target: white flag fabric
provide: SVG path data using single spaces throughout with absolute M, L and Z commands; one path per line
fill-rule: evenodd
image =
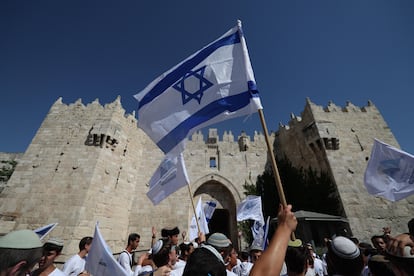
M 217 202 L 213 200 L 212 200 L 205 202 L 204 207 L 204 211 L 207 222 L 209 222 L 210 221 L 212 217 L 214 212 L 217 205 Z
M 171 153 L 166 155 L 164 159 L 150 180 L 149 187 L 149 191 L 147 192 L 147 196 L 152 202 L 155 206 L 159 203 L 164 199 L 182 187 L 189 184 L 189 181 L 184 161 L 183 154 L 181 153 L 177 155 Z
M 402 199 L 414 194 L 414 156 L 401 150 L 375 139 L 370 158 L 364 176 L 364 182 L 368 192 L 373 195 L 379 196 L 394 202 Z
M 253 239 L 252 246 L 256 246 L 262 248 L 263 250 L 263 246 L 265 242 L 264 238 L 265 233 L 264 224 L 263 224 L 259 221 L 255 220 L 257 221 L 254 221 L 253 225 L 251 228 Z
M 200 50 L 160 76 L 149 84 L 146 88 L 134 96 L 138 101 L 138 120 L 139 126 L 158 146 L 165 153 L 183 151 L 186 138 L 196 130 L 221 121 L 254 113 L 262 108 L 246 44 L 241 27 L 240 21 L 237 26 L 230 30 L 218 39 Z
M 59 223 L 52 223 L 45 226 L 35 229 L 34 232 L 38 235 L 41 240 L 55 228 L 58 224 Z
M 238 205 L 237 210 L 237 221 L 242 221 L 250 219 L 256 221 L 258 221 L 263 227 L 264 223 L 264 219 L 262 211 L 262 207 L 261 198 L 260 196 L 249 195 Z
M 85 268 L 91 275 L 110 276 L 116 275 L 119 276 L 130 276 L 118 262 L 117 262 L 108 246 L 102 236 L 99 229 L 99 223 L 96 223 L 94 237 L 89 251 L 86 260 Z
M 199 227 L 200 225 L 200 231 L 207 235 L 209 232 L 208 223 L 205 216 L 204 210 L 202 207 L 202 201 L 200 196 L 196 209 L 196 211 Z M 196 219 L 194 215 L 193 214 L 192 219 L 189 228 L 189 237 L 190 241 L 191 241 L 198 237 L 198 229 Z

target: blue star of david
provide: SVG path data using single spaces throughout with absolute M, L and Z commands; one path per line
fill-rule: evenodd
M 172 86 L 181 93 L 183 105 L 193 99 L 197 100 L 200 105 L 203 96 L 203 92 L 210 88 L 213 84 L 203 76 L 205 71 L 206 66 L 204 66 L 199 69 L 195 71 L 190 71 L 184 74 L 184 76 L 177 82 Z
M 400 171 L 399 165 L 400 161 L 400 159 L 389 159 L 380 162 L 380 170 L 385 174 L 393 178 L 398 171 Z

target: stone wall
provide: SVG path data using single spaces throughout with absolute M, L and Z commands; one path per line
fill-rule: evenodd
M 336 185 L 353 233 L 358 238 L 369 242 L 370 238 L 373 234 L 381 234 L 383 226 L 391 226 L 393 233 L 407 232 L 407 222 L 411 219 L 414 212 L 414 196 L 394 203 L 368 194 L 363 182 L 364 174 L 370 155 L 372 146 L 375 138 L 399 148 L 399 145 L 379 111 L 370 100 L 367 106 L 360 108 L 348 102 L 345 107 L 340 107 L 330 102 L 327 107 L 318 106 L 307 99 L 305 108 L 300 117 L 291 115 L 291 120 L 287 126 L 281 126 L 277 134 L 275 144 L 276 154 L 281 155 L 285 154 L 295 166 L 307 168 L 311 167 L 320 171 L 324 171 L 331 175 Z
M 262 174 L 267 165 L 268 157 L 263 134 L 256 132 L 251 136 L 245 133 L 235 135 L 227 130 L 221 137 L 214 128 L 204 134 L 200 131 L 193 134 L 187 144 L 184 156 L 191 185 L 183 187 L 155 207 L 146 195 L 149 181 L 164 155 L 149 138 L 138 128 L 135 114 L 125 114 L 118 97 L 114 102 L 102 106 L 97 100 L 85 105 L 79 100 L 71 104 L 64 104 L 60 98 L 54 103 L 25 153 L 21 156 L 13 174 L 0 196 L 0 235 L 15 229 L 27 228 L 32 229 L 51 223 L 59 223 L 50 236 L 63 238 L 65 242 L 63 261 L 69 255 L 76 253 L 79 240 L 85 236 L 93 235 L 95 223 L 99 222 L 102 235 L 115 253 L 124 249 L 129 232 L 138 232 L 141 236 L 140 248 L 149 248 L 151 238 L 151 227 L 155 226 L 158 231 L 163 227 L 176 225 L 182 230 L 188 231 L 188 223 L 193 213 L 191 201 L 197 203 L 199 196 L 205 201 L 211 199 L 217 201 L 219 218 L 215 228 L 229 235 L 234 244 L 239 244 L 236 217 L 236 207 L 245 198 L 243 185 L 247 181 L 255 182 L 258 175 Z M 363 175 L 374 137 L 393 145 L 398 144 L 380 113 L 372 103 L 362 109 L 349 103 L 343 108 L 331 103 L 325 108 L 314 104 L 308 99 L 301 116 L 292 115 L 288 126 L 281 125 L 278 132 L 270 137 L 275 146 L 276 156 L 286 155 L 295 166 L 311 167 L 328 172 L 336 184 L 354 235 L 365 240 L 373 233 L 379 232 L 383 226 L 391 225 L 394 233 L 405 232 L 408 219 L 413 212 L 413 196 L 394 204 L 369 195 L 363 187 Z M 9 155 L 0 155 L 1 158 L 13 158 Z

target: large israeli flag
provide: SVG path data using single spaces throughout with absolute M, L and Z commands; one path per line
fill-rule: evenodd
M 183 151 L 186 138 L 196 130 L 221 121 L 253 113 L 262 108 L 256 84 L 240 22 L 237 26 L 230 30 L 218 39 L 197 52 L 157 78 L 134 97 L 139 101 L 138 114 L 139 127 L 155 142 L 164 153 Z
M 414 194 L 414 156 L 401 150 L 375 139 L 370 158 L 364 176 L 364 182 L 368 192 L 373 195 L 379 196 L 392 201 L 397 201 Z

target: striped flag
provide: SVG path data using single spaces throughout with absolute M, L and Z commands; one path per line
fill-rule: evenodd
M 134 96 L 139 101 L 138 112 L 138 118 L 139 126 L 158 146 L 165 154 L 173 151 L 178 153 L 183 151 L 185 139 L 196 130 L 218 122 L 237 117 L 251 114 L 262 108 L 244 36 L 240 23 L 218 39 L 200 50 L 160 76 L 152 82 L 143 90 Z

